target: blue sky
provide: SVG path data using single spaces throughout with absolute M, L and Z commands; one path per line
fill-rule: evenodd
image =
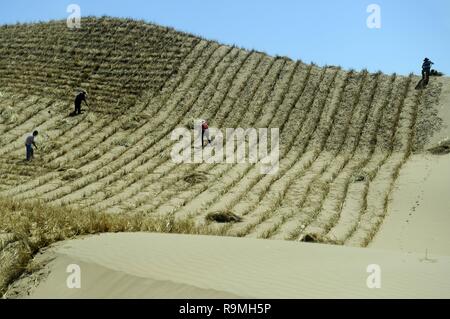
M 246 0 L 129 0 L 125 1 L 111 0 L 27 0 L 7 0 L 0 5 L 0 24 L 22 22 L 45 21 L 52 19 L 66 19 L 68 15 L 66 9 L 69 4 L 79 4 L 82 16 L 91 15 L 101 16 L 130 17 L 169 26 L 228 44 L 236 44 L 245 48 L 263 51 L 273 55 L 283 55 L 306 62 L 314 62 L 320 65 L 340 65 L 346 69 L 353 68 L 358 69 L 367 68 L 371 71 L 381 70 L 388 73 L 408 74 L 409 72 L 420 73 L 421 60 L 427 55 L 435 64 L 435 68 L 449 75 L 450 71 L 450 0 L 429 0 L 425 1 L 409 0 Z M 381 10 L 381 29 L 371 29 L 367 27 L 366 20 L 370 14 L 366 10 L 370 4 L 378 4 Z

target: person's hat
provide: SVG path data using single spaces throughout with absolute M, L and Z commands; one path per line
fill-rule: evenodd
M 424 61 L 429 61 L 429 59 L 427 58 L 425 58 Z

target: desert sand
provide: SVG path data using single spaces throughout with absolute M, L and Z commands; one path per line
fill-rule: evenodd
M 401 173 L 393 194 L 389 212 L 383 225 L 371 244 L 370 247 L 381 249 L 398 250 L 405 252 L 410 252 L 438 254 L 450 256 L 450 234 L 449 230 L 450 220 L 450 184 L 449 180 L 450 174 L 450 155 L 437 157 L 430 155 L 414 155 L 406 164 Z
M 68 241 L 54 246 L 43 255 L 54 259 L 46 266 L 50 274 L 27 296 L 34 298 L 267 298 L 400 298 L 408 297 L 441 298 L 450 297 L 450 256 L 434 256 L 426 261 L 422 255 L 359 248 L 270 240 L 224 237 L 138 233 L 122 233 L 118 234 L 106 234 Z M 81 271 L 81 289 L 68 289 L 66 282 L 69 275 L 66 270 L 70 264 L 79 264 Z M 378 264 L 381 268 L 381 288 L 369 289 L 366 282 L 370 274 L 366 271 L 369 264 Z M 30 281 L 15 285 L 30 288 Z

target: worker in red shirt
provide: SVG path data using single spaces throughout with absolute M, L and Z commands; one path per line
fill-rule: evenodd
M 207 145 L 211 143 L 210 137 L 209 134 L 209 128 L 207 120 L 203 120 L 202 123 L 202 147 L 204 147 L 204 141 L 205 137 L 206 137 L 208 141 Z

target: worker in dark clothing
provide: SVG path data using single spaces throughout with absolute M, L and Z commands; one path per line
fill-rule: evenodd
M 27 161 L 31 161 L 34 157 L 34 154 L 33 145 L 36 149 L 37 147 L 35 143 L 35 138 L 37 137 L 38 133 L 38 131 L 34 131 L 31 135 L 27 136 L 25 143 L 26 149 L 26 159 Z
M 428 83 L 431 70 L 431 67 L 434 63 L 430 60 L 427 58 L 425 58 L 422 67 L 422 80 L 423 80 L 425 85 L 429 84 Z
M 81 103 L 84 101 L 87 106 L 89 106 L 86 100 L 87 98 L 87 93 L 84 91 L 82 91 L 76 96 L 75 101 L 75 110 L 74 115 L 81 114 Z

